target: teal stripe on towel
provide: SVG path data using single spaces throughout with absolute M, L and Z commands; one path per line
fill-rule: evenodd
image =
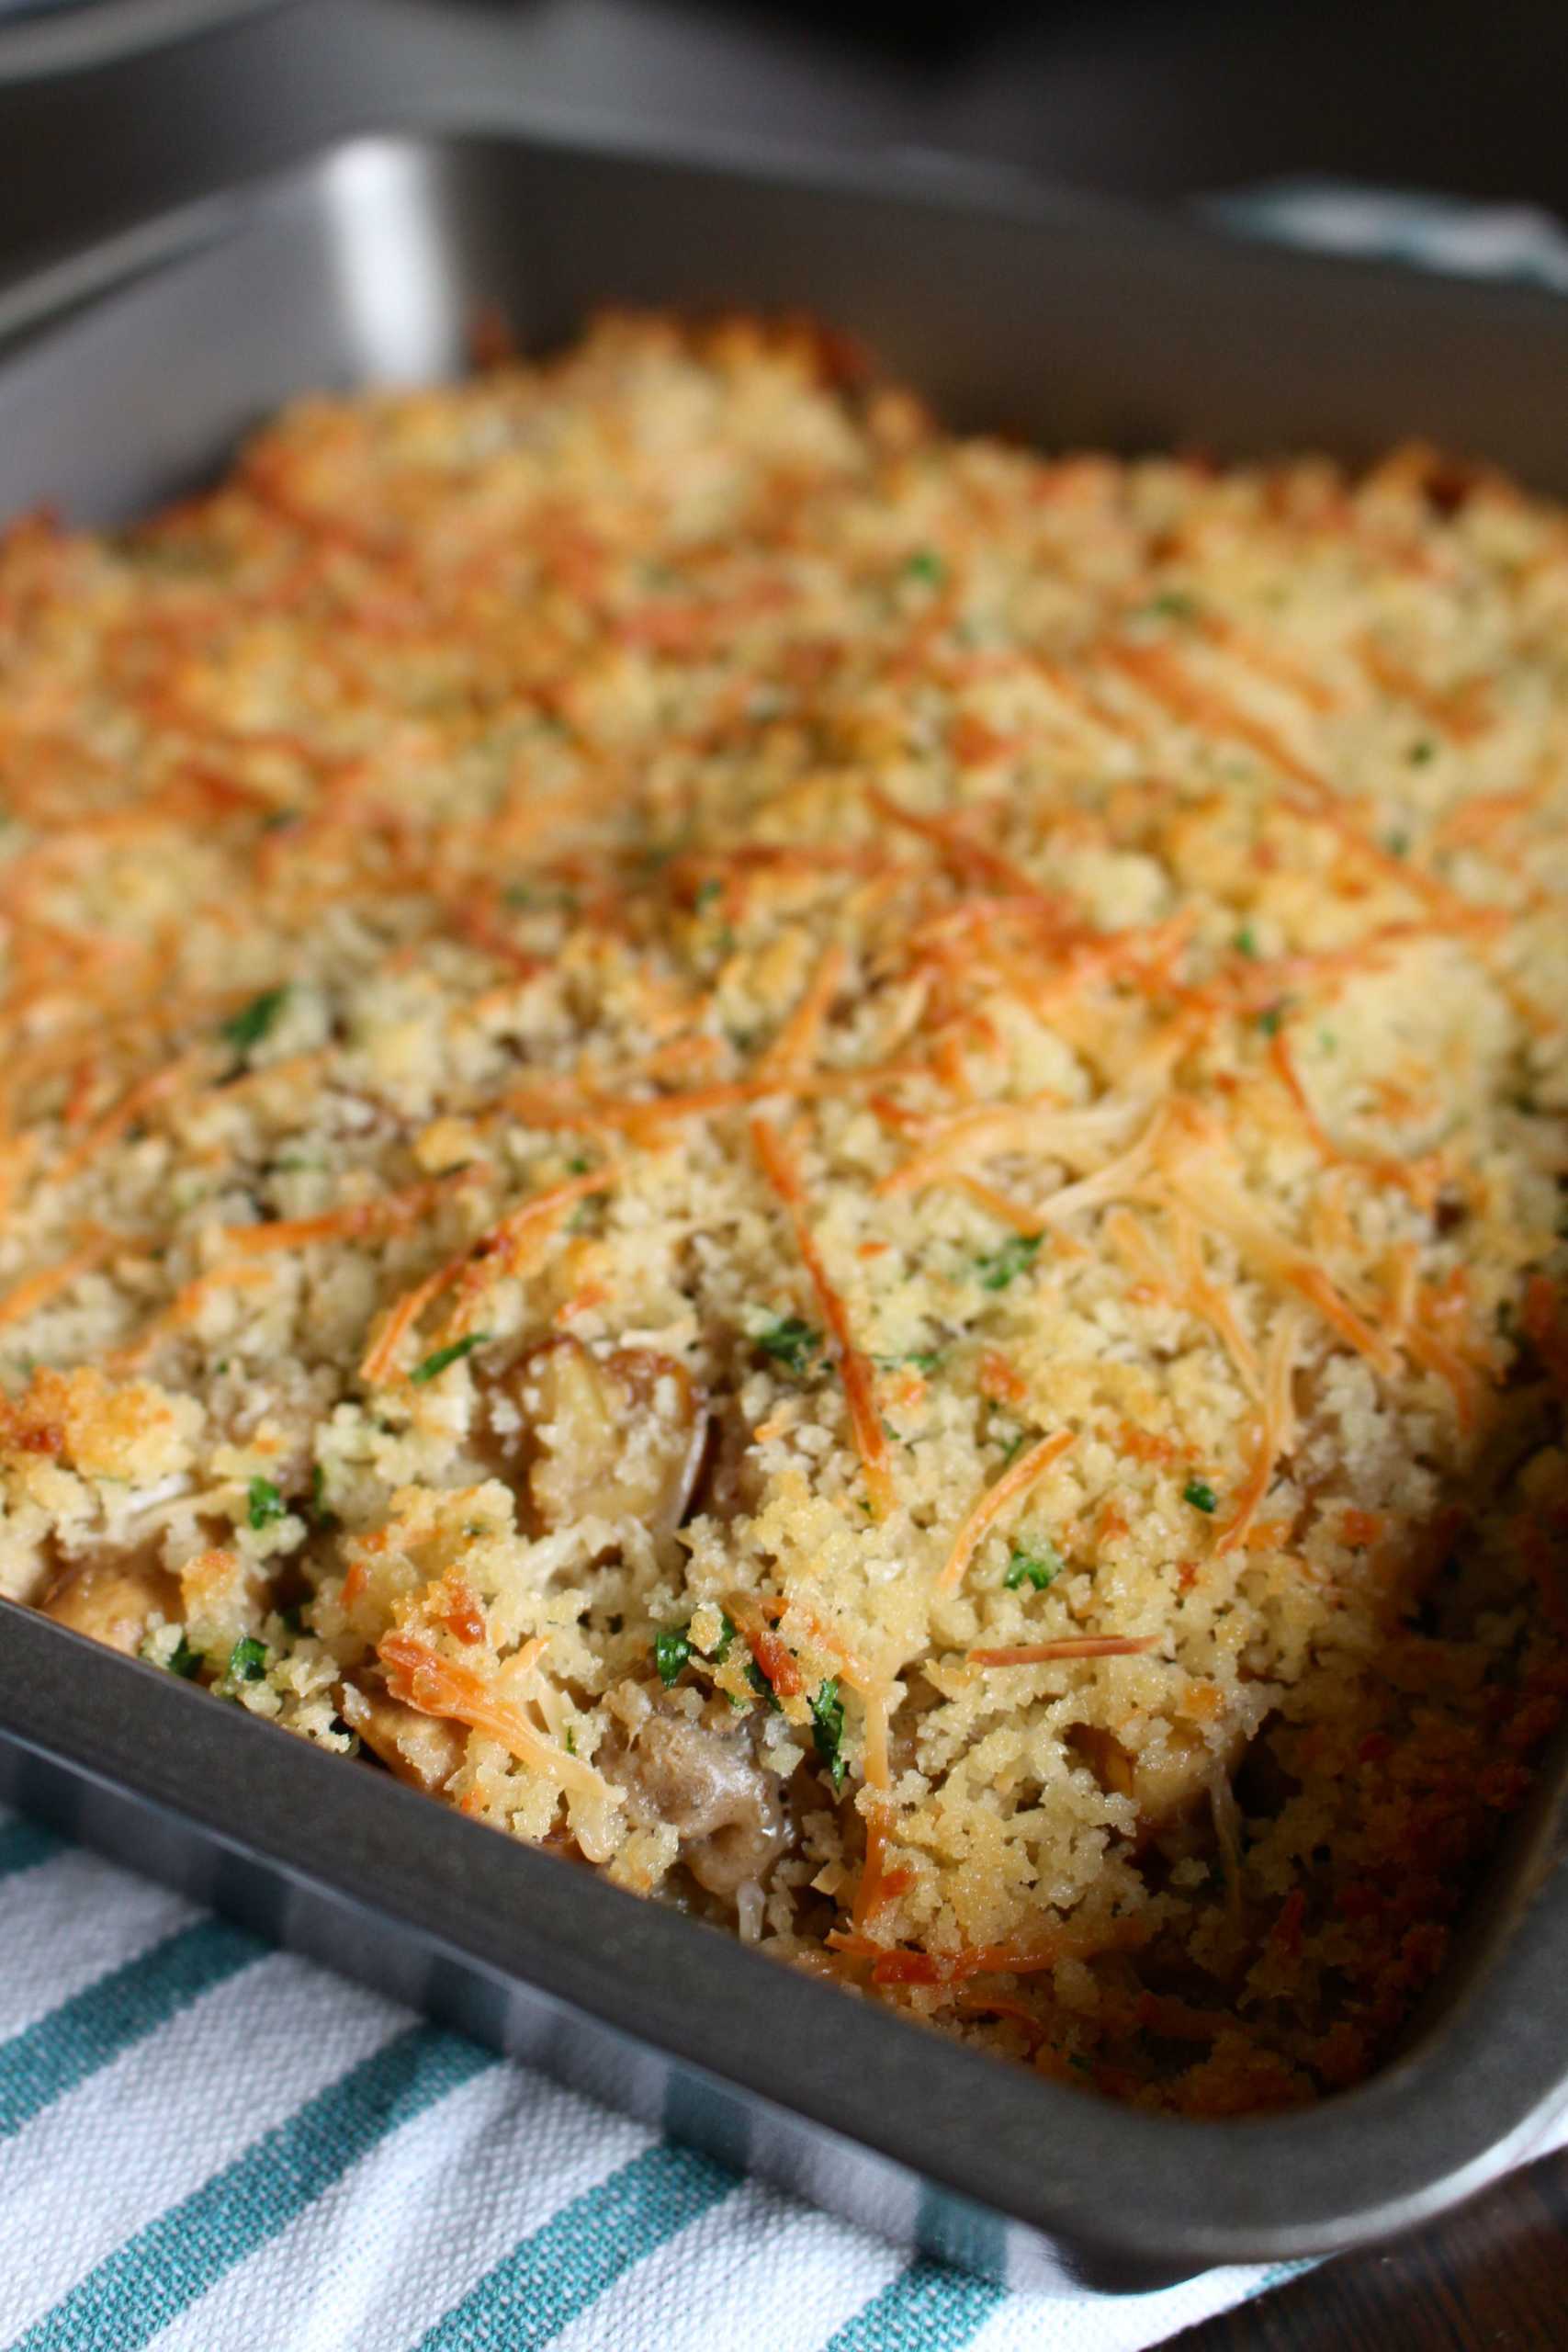
M 891 2281 L 832 2336 L 823 2352 L 961 2352 L 1004 2300 L 1007 2290 L 994 2282 L 966 2276 L 938 2263 L 920 2259 Z
M 36 1866 L 65 1851 L 64 1842 L 39 1825 L 18 1819 L 0 1828 L 0 1881 Z
M 0 2045 L 0 2139 L 16 2132 L 41 2110 L 214 1987 L 263 1956 L 268 1947 L 222 1922 L 204 1920 L 169 1937 L 137 1958 L 106 1974 Z
M 736 2174 L 689 2150 L 662 2143 L 631 2160 L 524 2239 L 429 2331 L 418 2352 L 537 2352 L 592 2304 L 628 2269 L 733 2193 L 740 2186 Z
M 282 2231 L 386 2138 L 497 2061 L 470 2042 L 425 2028 L 411 2028 L 344 2075 L 198 2188 L 108 2256 L 17 2341 L 13 2352 L 138 2352 L 243 2260 Z M 232 2069 L 243 2070 L 243 2045 L 232 2052 Z

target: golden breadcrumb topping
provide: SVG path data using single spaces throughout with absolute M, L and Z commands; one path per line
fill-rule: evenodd
M 25 520 L 1 544 L 0 1588 L 342 1753 L 356 1748 L 478 1818 L 728 1923 L 764 1949 L 1068 2079 L 1199 2114 L 1292 2103 L 1365 2072 L 1441 1960 L 1447 1920 L 1562 1702 L 1567 1618 L 1562 1185 L 1568 1170 L 1568 533 L 1559 511 L 1411 449 L 1356 481 L 1322 458 L 1227 470 L 954 440 L 808 332 L 613 319 L 548 366 L 504 365 L 458 388 L 302 401 L 253 442 L 220 487 L 117 540 Z

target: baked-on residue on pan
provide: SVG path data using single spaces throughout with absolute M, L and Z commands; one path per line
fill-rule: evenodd
M 1220 472 L 1198 459 L 1052 458 L 937 433 L 906 393 L 845 379 L 808 332 L 618 320 L 547 368 L 502 367 L 458 389 L 301 402 L 252 444 L 222 486 L 117 541 L 23 520 L 0 549 L 0 861 L 5 1056 L 0 1070 L 0 1574 L 6 1589 L 344 1755 L 357 1747 L 474 1816 L 684 1904 L 775 1953 L 1072 2081 L 1211 2115 L 1297 2101 L 1365 2072 L 1434 1971 L 1466 1872 L 1519 1795 L 1565 1687 L 1562 1180 L 1568 1170 L 1568 534 L 1559 512 L 1413 449 L 1353 482 L 1323 459 Z

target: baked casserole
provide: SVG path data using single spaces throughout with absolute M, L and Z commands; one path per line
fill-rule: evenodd
M 1352 2082 L 1375 2064 L 1440 1961 L 1450 1915 L 1562 1706 L 1568 1611 L 1562 1185 L 1568 1170 L 1568 532 L 1558 510 L 1414 448 L 1355 480 L 1321 458 L 1223 470 L 1195 456 L 1124 462 L 949 437 L 834 339 L 803 328 L 626 318 L 548 365 L 498 364 L 460 387 L 302 401 L 257 437 L 220 487 L 116 539 L 24 519 L 0 548 L 0 868 L 6 1057 L 0 1072 L 0 1589 L 344 1757 L 355 1751 L 480 1820 L 682 1904 L 773 1953 L 1069 2081 L 1193 2114 L 1280 2107 Z

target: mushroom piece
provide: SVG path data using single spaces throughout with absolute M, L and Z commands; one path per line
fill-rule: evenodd
M 155 1550 L 99 1556 L 68 1567 L 56 1578 L 39 1605 L 41 1613 L 125 1655 L 137 1655 L 145 1638 L 151 1619 L 155 1612 L 174 1621 L 183 1614 L 179 1582 L 162 1565 Z
M 587 1516 L 636 1519 L 660 1536 L 680 1525 L 695 1487 L 706 1443 L 709 1417 L 688 1371 L 674 1359 L 652 1350 L 624 1350 L 601 1360 L 572 1338 L 561 1338 L 531 1351 L 498 1386 L 532 1452 L 527 1491 L 540 1520 L 547 1530 L 570 1525 Z M 504 1426 L 491 1403 L 491 1427 Z
M 467 1747 L 467 1732 L 450 1721 L 424 1714 L 393 1698 L 378 1685 L 344 1680 L 338 1702 L 343 1718 L 373 1753 L 399 1779 L 428 1794 L 440 1793 L 462 1761 Z
M 753 1514 L 760 1508 L 764 1483 L 751 1424 L 743 1415 L 737 1399 L 729 1398 L 718 1402 L 710 1413 L 712 1439 L 705 1458 L 702 1462 L 704 1514 L 725 1525 L 739 1516 Z
M 1247 1742 L 1239 1730 L 1229 1734 L 1218 1750 L 1195 1731 L 1179 1723 L 1170 1725 L 1163 1743 L 1134 1755 L 1105 1728 L 1079 1723 L 1069 1731 L 1068 1741 L 1107 1792 L 1131 1798 L 1140 1813 L 1139 1843 L 1154 1838 L 1163 1846 L 1182 1844 L 1199 1809 L 1209 1804 L 1216 1774 L 1228 1775 L 1239 1761 Z
M 758 1885 L 790 1838 L 778 1777 L 759 1766 L 750 1730 L 719 1734 L 676 1714 L 655 1712 L 642 1724 L 618 1774 L 628 1793 L 634 1814 L 672 1826 L 681 1839 L 681 1860 L 705 1891 L 735 1903 L 746 1887 Z

